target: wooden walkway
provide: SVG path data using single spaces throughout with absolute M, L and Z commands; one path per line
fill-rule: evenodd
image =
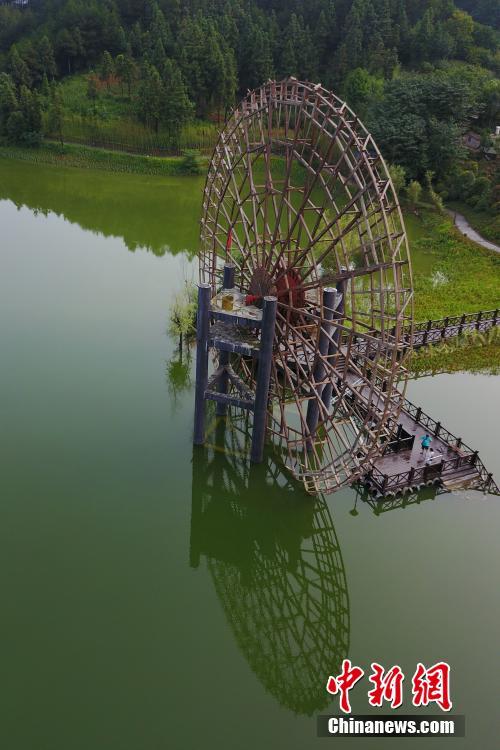
M 384 452 L 362 479 L 364 486 L 378 498 L 394 496 L 414 491 L 425 486 L 435 485 L 449 491 L 468 487 L 500 495 L 500 490 L 475 451 L 415 405 L 405 399 L 397 424 L 394 438 L 388 443 Z M 406 334 L 407 344 L 417 348 L 442 342 L 469 332 L 485 332 L 497 326 L 500 320 L 497 309 L 418 323 L 413 327 L 413 339 L 410 328 Z M 365 405 L 367 412 L 377 413 L 379 400 L 383 400 L 376 390 L 361 386 L 359 377 L 353 372 L 346 372 L 340 363 L 340 373 L 362 398 L 366 394 Z M 376 360 L 378 346 L 360 339 L 350 351 L 356 361 L 356 348 L 366 361 L 372 358 Z M 426 465 L 424 456 L 421 451 L 420 440 L 426 432 L 431 436 L 434 459 Z

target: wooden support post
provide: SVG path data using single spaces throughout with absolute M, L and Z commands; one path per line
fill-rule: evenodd
M 196 369 L 195 400 L 194 433 L 193 441 L 195 445 L 203 445 L 205 438 L 205 391 L 207 386 L 208 374 L 208 349 L 209 315 L 211 288 L 209 284 L 199 284 L 198 290 L 197 332 Z
M 422 412 L 422 408 L 418 406 L 415 417 L 415 421 L 418 423 L 420 420 Z
M 476 323 L 476 329 L 479 331 L 482 318 L 482 311 L 480 311 L 477 316 Z
M 338 315 L 336 316 L 341 322 L 344 317 L 346 304 L 346 300 L 347 280 L 343 279 L 336 283 L 336 290 L 339 295 L 341 295 L 337 308 Z M 339 347 L 340 344 L 340 329 L 336 333 L 336 340 Z
M 441 423 L 437 421 L 434 433 L 435 436 L 438 437 L 440 432 L 441 427 Z
M 492 327 L 495 327 L 497 323 L 498 313 L 498 307 L 494 312 L 492 320 Z
M 461 318 L 460 324 L 459 325 L 458 334 L 460 335 L 462 334 L 465 323 L 466 318 L 466 314 L 464 313 Z
M 273 348 L 277 303 L 277 297 L 265 296 L 261 329 L 261 337 L 255 401 L 251 452 L 251 462 L 260 463 L 263 459 L 264 444 L 265 440 L 269 386 L 272 363 Z
M 337 284 L 337 288 L 334 292 L 332 307 L 334 312 L 333 311 L 332 321 L 336 319 L 342 320 L 344 315 L 343 297 L 339 291 Z M 328 359 L 332 358 L 339 350 L 340 329 L 338 327 L 333 333 L 329 342 L 328 349 Z M 333 382 L 328 382 L 324 387 L 322 394 L 322 401 L 326 409 L 329 410 L 331 405 L 333 386 Z M 330 331 L 335 327 L 332 325 Z
M 444 339 L 446 338 L 447 326 L 448 328 L 449 321 L 449 317 L 445 318 L 443 327 L 441 333 L 441 338 Z
M 459 450 L 462 444 L 462 439 L 460 436 L 458 439 L 457 437 L 456 448 Z
M 232 289 L 234 286 L 234 282 L 235 268 L 233 264 L 227 263 L 224 266 L 223 289 Z M 227 373 L 225 370 L 221 375 L 218 385 L 218 391 L 221 393 L 227 393 L 228 387 L 228 378 Z M 225 366 L 229 365 L 230 359 L 230 353 L 226 351 L 219 351 L 219 366 Z M 216 416 L 224 416 L 227 411 L 227 404 L 217 402 L 216 407 Z
M 329 336 L 332 327 L 331 322 L 333 318 L 333 310 L 337 293 L 335 289 L 327 287 L 323 291 L 323 298 L 322 302 L 323 310 L 323 324 L 320 331 L 318 349 L 318 356 L 314 368 L 312 379 L 312 387 L 320 389 L 322 385 L 319 385 L 325 376 L 325 365 L 322 357 L 328 356 L 330 340 Z M 317 398 L 309 399 L 306 420 L 309 435 L 307 441 L 307 449 L 311 451 L 313 438 L 316 431 L 319 418 L 319 404 Z
M 223 289 L 230 289 L 234 288 L 235 266 L 229 263 L 225 263 L 224 268 L 223 285 Z
M 474 451 L 471 457 L 471 465 L 474 466 L 475 466 L 476 463 L 478 458 L 478 451 Z
M 414 477 L 415 471 L 415 467 L 411 467 L 408 476 L 408 483 L 410 486 L 412 482 Z

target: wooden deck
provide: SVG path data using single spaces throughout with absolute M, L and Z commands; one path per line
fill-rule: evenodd
M 500 490 L 475 451 L 464 444 L 461 438 L 455 436 L 445 429 L 440 422 L 433 419 L 420 408 L 405 400 L 397 425 L 396 435 L 386 448 L 384 453 L 361 480 L 366 488 L 378 498 L 389 497 L 414 491 L 425 486 L 435 485 L 449 491 L 469 487 L 500 495 Z M 417 348 L 442 342 L 469 332 L 485 332 L 499 325 L 498 309 L 414 324 L 412 338 L 410 330 L 406 335 L 408 343 Z M 435 457 L 426 465 L 421 449 L 421 439 L 426 433 L 430 434 Z M 361 387 L 361 395 L 366 392 L 366 410 L 377 412 L 379 396 L 367 387 Z M 343 375 L 360 394 L 358 375 L 349 372 Z M 356 345 L 364 358 L 370 358 L 369 344 L 362 342 Z
M 462 439 L 455 436 L 409 401 L 405 400 L 400 416 L 396 436 L 387 446 L 385 451 L 363 478 L 362 482 L 371 493 L 380 497 L 389 497 L 419 489 L 425 486 L 435 485 L 447 490 L 471 488 L 499 495 L 500 491 L 493 478 L 479 458 L 478 453 L 463 443 Z M 427 465 L 421 447 L 421 438 L 428 433 L 432 438 L 431 446 L 434 451 L 434 458 Z

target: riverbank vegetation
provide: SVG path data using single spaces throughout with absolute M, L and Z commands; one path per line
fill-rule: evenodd
M 410 240 L 414 270 L 415 306 L 415 319 L 419 321 L 442 318 L 469 312 L 495 309 L 499 302 L 500 276 L 500 255 L 483 248 L 464 237 L 455 229 L 451 217 L 427 209 L 422 211 L 417 223 L 413 222 Z
M 194 175 L 200 174 L 206 165 L 206 160 L 200 158 L 197 152 L 186 151 L 182 157 L 153 157 L 66 143 L 63 145 L 45 140 L 37 149 L 16 145 L 0 145 L 0 158 L 12 158 L 32 163 L 76 167 L 87 169 L 96 169 L 114 172 L 136 174 L 147 174 L 161 176 Z
M 415 376 L 433 375 L 443 372 L 456 372 L 460 371 L 481 372 L 496 375 L 500 373 L 500 328 L 495 328 L 483 334 L 477 333 L 468 333 L 453 340 L 436 345 L 431 345 L 422 349 L 415 351 L 412 356 L 409 369 L 411 374 Z

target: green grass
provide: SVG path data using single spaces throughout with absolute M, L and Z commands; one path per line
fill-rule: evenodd
M 415 319 L 420 321 L 434 319 L 482 310 L 494 309 L 499 306 L 500 296 L 500 255 L 483 248 L 464 237 L 455 229 L 451 218 L 427 211 L 424 218 L 425 226 L 420 237 L 411 243 L 412 257 L 414 261 Z
M 480 211 L 462 202 L 451 202 L 447 204 L 452 210 L 455 210 L 463 215 L 474 229 L 482 236 L 486 239 L 500 245 L 500 213 Z
M 65 144 L 62 148 L 59 144 L 45 141 L 39 148 L 34 149 L 11 146 L 0 146 L 0 157 L 16 159 L 33 163 L 59 165 L 104 170 L 113 172 L 167 176 L 187 174 L 185 159 L 181 157 L 152 157 L 125 153 L 71 144 Z

